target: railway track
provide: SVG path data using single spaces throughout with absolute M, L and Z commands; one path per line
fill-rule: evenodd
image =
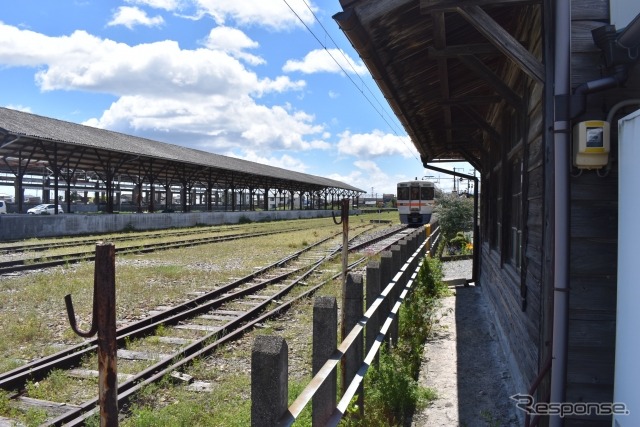
M 198 245 L 202 245 L 240 239 L 264 236 L 282 233 L 284 230 L 273 230 L 271 231 L 261 231 L 246 233 L 239 233 L 220 236 L 194 237 L 184 238 L 177 240 L 136 244 L 117 248 L 116 253 L 120 255 L 137 253 L 135 254 L 148 253 L 163 250 L 174 249 Z M 0 276 L 18 272 L 30 271 L 88 261 L 94 260 L 94 251 L 85 250 L 80 252 L 29 258 L 18 259 L 0 262 Z M 305 227 L 288 228 L 286 232 L 305 230 Z M 191 236 L 201 235 L 203 231 L 191 233 Z M 183 236 L 178 233 L 170 233 L 171 236 Z M 64 246 L 78 246 L 78 244 L 70 244 L 65 243 Z
M 180 305 L 150 313 L 148 317 L 117 330 L 119 371 L 129 371 L 126 365 L 131 359 L 138 363 L 144 362 L 145 367 L 134 374 L 130 374 L 119 379 L 118 393 L 119 407 L 126 406 L 141 388 L 172 373 L 179 378 L 181 369 L 195 360 L 211 353 L 224 344 L 239 337 L 255 325 L 284 312 L 296 301 L 309 295 L 341 274 L 337 266 L 328 266 L 341 250 L 341 233 L 337 233 L 236 281 L 216 288 Z M 97 377 L 97 372 L 83 367 L 87 360 L 95 360 L 96 339 L 90 339 L 82 343 L 0 375 L 0 388 L 12 392 L 12 403 L 22 407 L 35 403 L 24 395 L 25 383 L 45 380 L 53 370 L 63 370 L 68 375 L 79 377 Z M 84 425 L 85 421 L 97 412 L 97 399 L 91 399 L 77 405 L 36 402 L 39 407 L 45 406 L 51 415 L 45 425 Z M 350 243 L 350 250 L 361 250 L 374 243 L 380 251 L 406 235 L 405 229 L 391 229 L 363 241 Z M 351 269 L 369 258 L 363 256 L 350 265 Z
M 159 239 L 175 237 L 186 237 L 192 235 L 199 235 L 211 233 L 221 234 L 238 230 L 247 230 L 247 226 L 221 226 L 215 225 L 169 231 L 168 230 L 158 231 L 139 231 L 126 234 L 119 233 L 115 235 L 111 234 L 103 236 L 91 236 L 77 237 L 72 240 L 68 238 L 56 238 L 48 239 L 43 243 L 42 241 L 26 243 L 22 241 L 6 242 L 0 244 L 0 254 L 16 254 L 26 252 L 43 252 L 58 249 L 88 245 L 92 245 L 98 240 L 107 240 L 119 244 L 126 242 L 148 239 Z M 254 228 L 261 228 L 257 224 Z

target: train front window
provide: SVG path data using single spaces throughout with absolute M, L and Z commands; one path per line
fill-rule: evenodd
M 433 200 L 434 198 L 434 187 L 422 187 L 421 192 L 421 200 Z
M 398 200 L 408 200 L 409 198 L 409 188 L 407 187 L 398 187 Z
M 411 200 L 419 200 L 419 196 L 420 194 L 419 189 L 420 191 L 419 187 L 415 186 L 412 186 L 411 189 Z

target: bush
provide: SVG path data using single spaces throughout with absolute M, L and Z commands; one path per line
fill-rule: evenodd
M 455 195 L 447 195 L 437 199 L 437 204 L 434 210 L 437 216 L 443 238 L 447 242 L 455 237 L 458 232 L 463 232 L 472 231 L 473 227 L 473 220 L 474 204 L 473 199 L 462 197 Z
M 463 232 L 459 231 L 461 232 L 456 233 L 456 236 L 449 240 L 447 245 L 447 249 L 450 254 L 467 255 L 472 253 L 473 247 L 469 236 Z

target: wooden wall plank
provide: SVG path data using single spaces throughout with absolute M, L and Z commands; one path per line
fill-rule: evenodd
M 571 204 L 570 219 L 570 235 L 573 237 L 596 238 L 610 238 L 617 235 L 618 229 L 618 214 L 617 203 L 612 201 L 592 200 L 576 200 Z
M 570 240 L 570 245 L 571 249 L 569 270 L 572 277 L 616 275 L 617 267 L 617 236 L 606 239 L 602 238 L 574 238 Z
M 604 22 L 609 22 L 609 0 L 583 0 L 579 1 L 571 1 L 571 12 L 572 20 L 576 21 L 587 20 L 600 20 Z
M 482 268 L 480 278 L 480 282 L 486 291 L 487 297 L 499 324 L 506 336 L 502 337 L 508 347 L 513 354 L 513 359 L 516 365 L 516 385 L 520 384 L 526 387 L 533 381 L 538 369 L 538 350 L 537 346 L 539 331 L 539 316 L 528 312 L 522 312 L 520 302 L 520 291 L 519 282 L 516 271 L 511 272 L 499 267 L 499 255 L 485 244 L 482 248 Z M 530 307 L 535 314 L 540 307 Z

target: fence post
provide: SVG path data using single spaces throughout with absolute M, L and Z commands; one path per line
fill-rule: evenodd
M 381 289 L 384 290 L 390 283 L 393 277 L 393 256 L 391 251 L 385 251 L 381 252 L 380 263 Z M 393 294 L 388 294 L 385 298 L 380 307 L 380 318 L 382 323 L 386 319 L 390 312 L 392 307 Z M 386 334 L 386 341 L 391 344 L 391 339 L 389 334 Z
M 367 264 L 366 273 L 366 308 L 368 309 L 378 297 L 382 291 L 381 275 L 380 262 L 375 261 L 371 261 Z M 365 352 L 367 353 L 372 347 L 381 327 L 382 307 L 378 307 L 378 310 L 376 310 L 368 321 L 366 327 L 366 341 Z M 377 353 L 374 361 L 375 365 L 379 362 Z
M 316 297 L 314 301 L 313 311 L 312 374 L 316 375 L 337 347 L 337 305 L 336 298 L 332 297 Z M 324 426 L 331 415 L 336 406 L 337 376 L 335 369 L 314 395 L 312 399 L 312 426 Z
M 417 238 L 415 234 L 413 233 L 407 237 L 409 252 L 410 256 L 411 255 L 414 253 L 417 248 Z
M 363 315 L 363 288 L 362 275 L 349 273 L 347 277 L 346 288 L 346 295 L 344 303 L 345 323 L 345 327 L 346 334 L 341 338 L 344 340 L 353 327 L 356 326 Z M 363 338 L 361 334 L 353 343 L 346 352 L 343 358 L 344 359 L 341 389 L 342 395 L 346 392 L 348 385 L 353 379 L 358 371 L 364 358 L 363 353 Z M 362 383 L 358 390 L 358 404 L 362 414 L 363 408 L 364 396 Z
M 288 347 L 285 340 L 281 337 L 275 336 L 259 336 L 255 339 L 252 352 L 251 371 L 251 394 L 252 398 L 251 415 L 251 427 L 270 427 L 277 424 L 278 419 L 288 410 Z
M 399 241 L 398 244 L 400 246 L 401 254 L 400 268 L 405 264 L 409 257 L 410 251 L 408 240 L 406 237 L 405 238 Z
M 400 245 L 392 245 L 391 250 L 393 263 L 392 274 L 392 278 L 395 277 L 402 267 L 402 254 Z M 404 276 L 400 276 L 391 293 L 390 310 L 393 308 L 404 286 L 403 282 Z M 399 320 L 397 313 L 391 324 L 389 331 L 390 338 L 394 346 L 397 344 L 399 330 L 398 326 Z
M 424 236 L 425 234 L 425 240 L 429 240 L 426 248 L 428 257 L 432 257 L 432 253 L 431 246 L 432 248 L 431 233 L 431 224 L 427 224 L 425 227 Z

